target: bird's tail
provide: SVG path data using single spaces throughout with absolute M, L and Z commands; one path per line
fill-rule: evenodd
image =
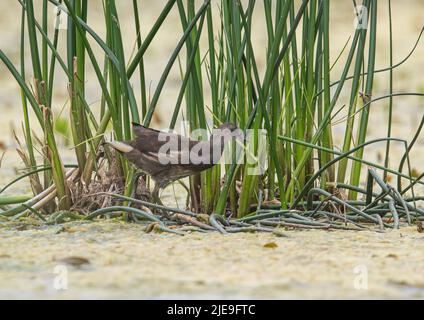
M 134 150 L 134 148 L 128 144 L 124 142 L 118 141 L 113 141 L 111 142 L 106 142 L 105 144 L 110 146 L 114 148 L 116 150 L 123 153 L 128 153 Z

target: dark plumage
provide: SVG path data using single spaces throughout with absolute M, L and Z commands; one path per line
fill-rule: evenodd
M 133 123 L 133 131 L 135 138 L 129 141 L 118 141 L 106 143 L 127 157 L 126 158 L 137 167 L 151 176 L 155 182 L 155 186 L 152 195 L 155 201 L 160 202 L 158 197 L 159 189 L 163 189 L 170 183 L 181 178 L 195 174 L 210 168 L 219 162 L 225 146 L 225 141 L 233 137 L 241 137 L 241 131 L 234 132 L 237 128 L 235 125 L 228 123 L 221 125 L 218 130 L 213 132 L 209 141 L 196 141 L 180 135 L 171 133 L 167 133 L 145 127 L 139 124 Z

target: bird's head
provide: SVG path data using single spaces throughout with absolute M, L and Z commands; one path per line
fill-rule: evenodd
M 122 154 L 126 154 L 131 152 L 135 149 L 132 146 L 125 142 L 117 141 L 113 141 L 109 142 L 106 142 L 103 144 L 111 147 L 117 151 Z
M 243 141 L 244 137 L 243 131 L 234 124 L 232 123 L 223 123 L 217 129 L 220 135 L 226 136 L 230 136 L 233 138 L 239 139 Z
M 238 127 L 232 123 L 225 123 L 221 124 L 218 128 L 221 130 L 223 130 L 227 129 L 231 131 L 232 132 L 237 129 L 238 129 Z

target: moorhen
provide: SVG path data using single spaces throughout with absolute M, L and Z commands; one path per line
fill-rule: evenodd
M 210 140 L 198 141 L 176 134 L 163 132 L 143 126 L 137 123 L 133 123 L 133 131 L 135 139 L 127 141 L 116 141 L 106 143 L 122 154 L 132 163 L 138 168 L 151 176 L 155 183 L 152 195 L 153 200 L 157 203 L 161 203 L 159 196 L 159 190 L 164 188 L 170 183 L 177 180 L 200 172 L 210 168 L 219 163 L 227 141 L 233 138 L 242 139 L 243 137 L 242 131 L 233 124 L 229 123 L 222 124 L 217 130 L 213 130 Z

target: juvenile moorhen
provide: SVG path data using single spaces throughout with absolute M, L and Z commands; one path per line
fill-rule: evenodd
M 137 123 L 133 123 L 133 131 L 135 139 L 127 141 L 116 141 L 106 143 L 123 155 L 138 168 L 150 175 L 155 182 L 152 197 L 155 202 L 160 203 L 159 194 L 159 190 L 164 188 L 170 183 L 177 180 L 200 172 L 210 168 L 218 164 L 225 147 L 225 142 L 233 138 L 242 138 L 243 134 L 234 124 L 226 123 L 220 126 L 218 130 L 214 130 L 209 141 L 196 141 L 180 135 L 171 133 L 167 133 L 145 127 Z

